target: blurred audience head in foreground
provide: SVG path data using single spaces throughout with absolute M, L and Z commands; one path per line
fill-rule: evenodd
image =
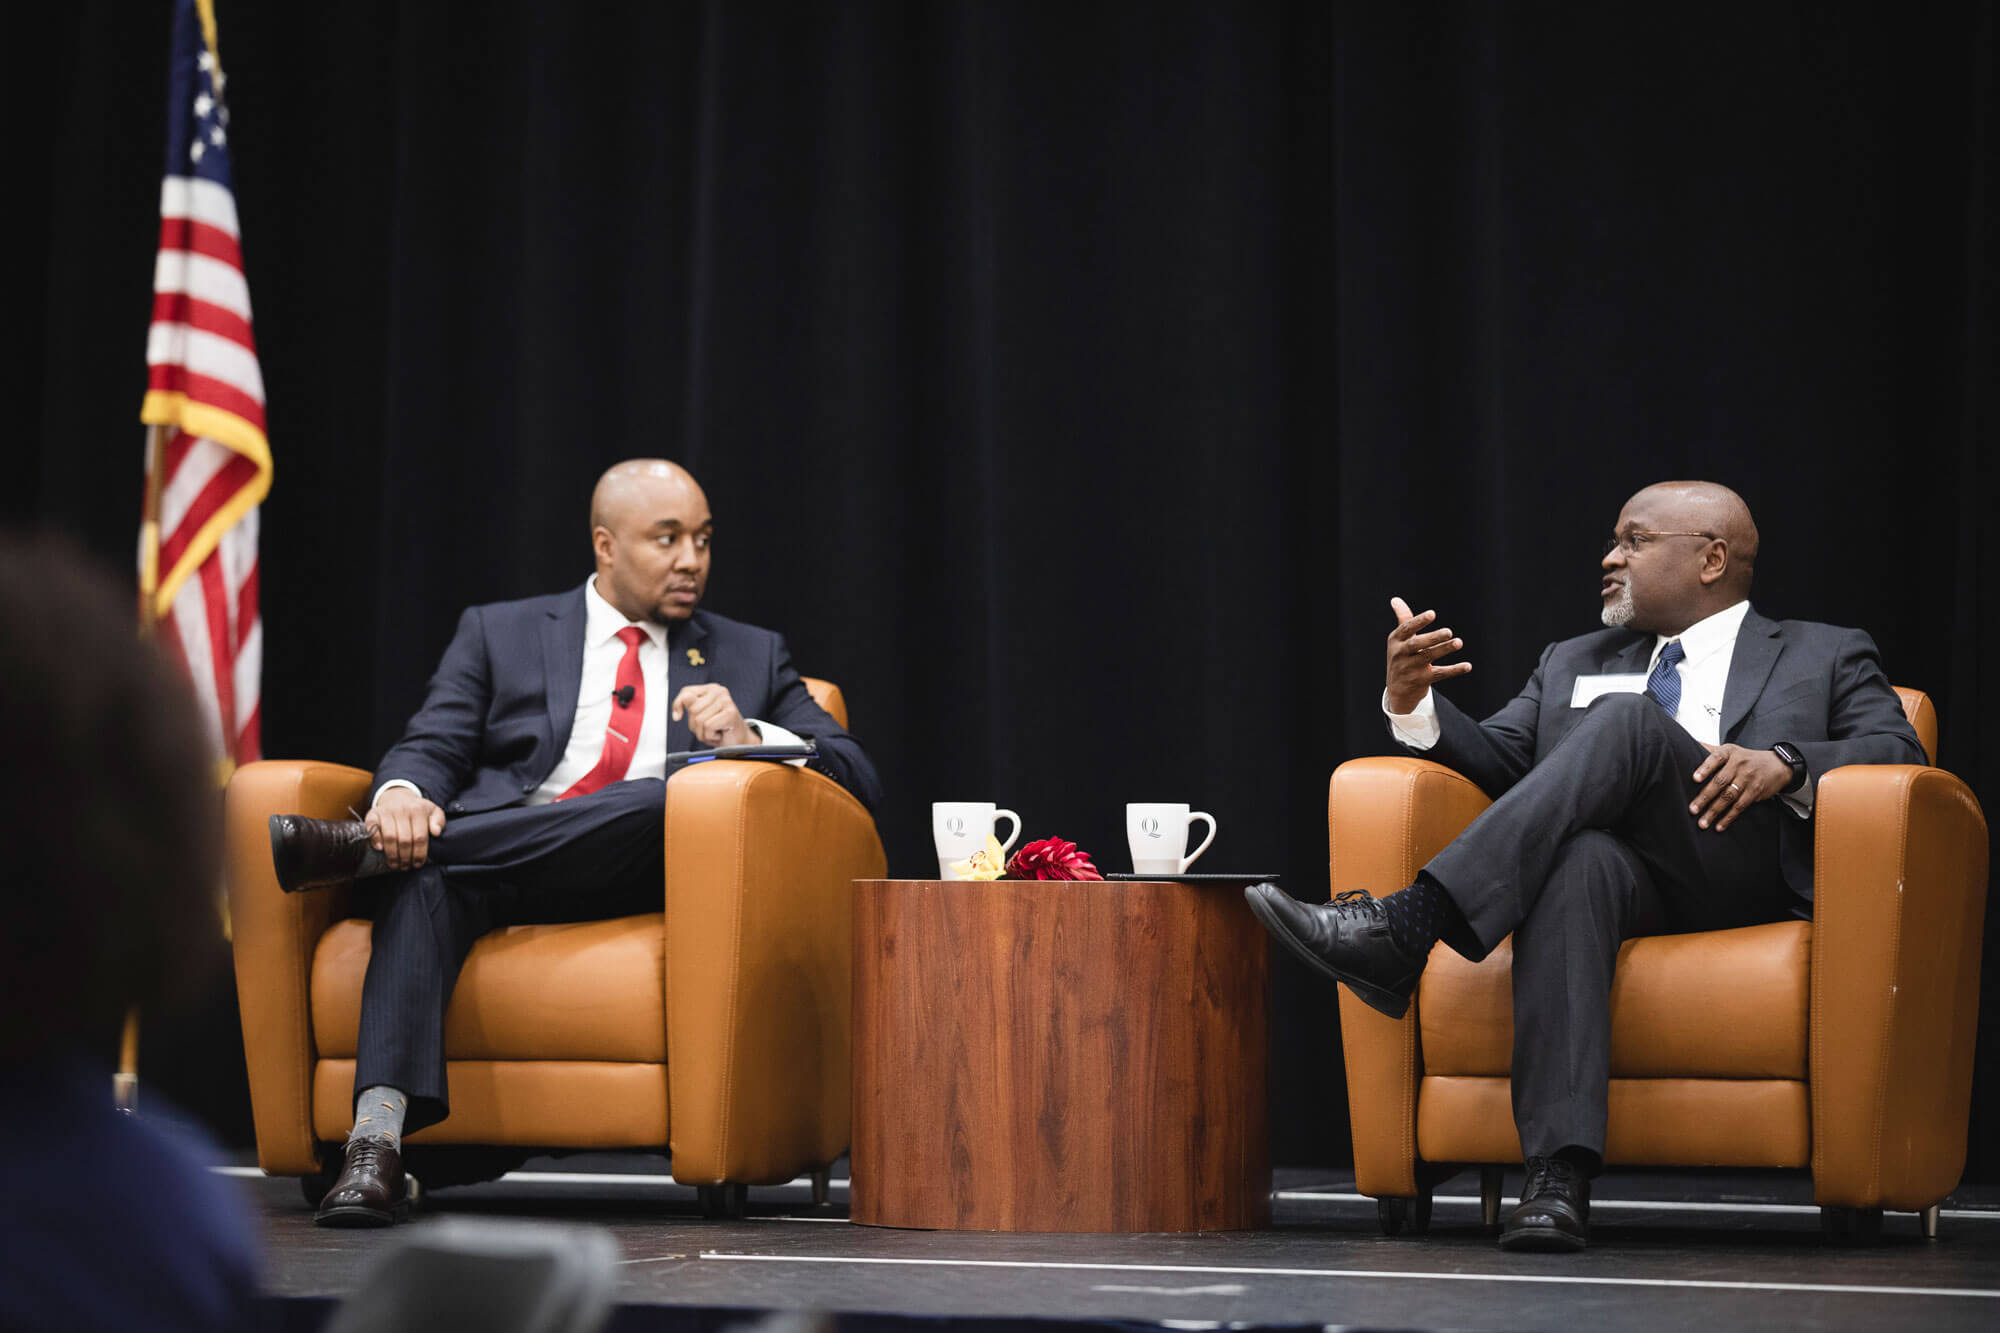
M 217 910 L 220 794 L 196 703 L 182 673 L 137 632 L 135 596 L 64 541 L 0 534 L 0 738 L 15 778 L 0 809 L 6 918 L 0 929 L 0 1132 L 11 1146 L 0 1166 L 0 1329 L 232 1329 L 253 1325 L 256 1265 L 253 1235 L 236 1184 L 206 1169 L 214 1150 L 163 1107 L 147 1104 L 136 1117 L 113 1110 L 111 1073 L 129 1005 L 154 1024 L 196 993 L 196 982 L 223 954 Z
M 220 961 L 217 914 L 220 799 L 195 702 L 182 674 L 136 631 L 135 598 L 62 540 L 0 535 L 0 742 L 15 779 L 10 799 L 0 802 L 0 846 L 6 846 L 7 925 L 0 933 L 0 1057 L 14 1062 L 77 1047 L 111 1060 L 125 1008 L 134 1002 L 154 1010 L 183 998 L 202 970 Z

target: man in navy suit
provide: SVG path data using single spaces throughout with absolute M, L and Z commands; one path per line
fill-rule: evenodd
M 1472 668 L 1444 662 L 1464 641 L 1394 598 L 1383 707 L 1393 735 L 1406 749 L 1450 766 L 1479 784 L 1495 802 L 1402 890 L 1378 899 L 1356 892 L 1324 906 L 1301 905 L 1267 884 L 1247 891 L 1253 911 L 1301 959 L 1391 1017 L 1402 1016 L 1432 947 L 1440 940 L 1475 962 L 1514 933 L 1512 1101 L 1529 1180 L 1500 1240 L 1507 1249 L 1579 1250 L 1587 1243 L 1588 1181 L 1602 1166 L 1610 1058 L 1609 993 L 1620 942 L 1634 935 L 1720 929 L 1812 914 L 1812 813 L 1817 778 L 1842 764 L 1925 763 L 1923 750 L 1865 632 L 1760 616 L 1748 601 L 1759 537 L 1746 505 L 1732 490 L 1706 482 L 1649 486 L 1627 501 L 1602 560 L 1602 630 L 1548 646 L 1522 693 L 1482 723 L 1467 716 L 1432 688 Z
M 598 919 L 658 909 L 663 876 L 665 759 L 669 752 L 734 745 L 816 743 L 812 766 L 873 809 L 880 803 L 880 782 L 860 745 L 811 699 L 779 635 L 698 609 L 711 566 L 713 522 L 705 495 L 686 470 L 660 459 L 618 463 L 601 477 L 590 502 L 595 575 L 567 593 L 468 608 L 404 736 L 377 764 L 374 801 L 363 821 L 348 823 L 274 817 L 271 837 L 281 885 L 292 890 L 375 873 L 390 876 L 376 918 L 360 1019 L 355 1122 L 341 1175 L 316 1214 L 327 1225 L 385 1225 L 406 1214 L 401 1137 L 448 1115 L 442 1023 L 459 967 L 479 936 L 506 924 Z

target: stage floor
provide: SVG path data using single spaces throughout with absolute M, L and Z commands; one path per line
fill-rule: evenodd
M 730 1223 L 703 1219 L 691 1190 L 671 1184 L 660 1158 L 579 1155 L 535 1163 L 496 1182 L 438 1192 L 428 1213 L 603 1227 L 623 1251 L 617 1327 L 717 1327 L 720 1312 L 772 1310 L 1091 1322 L 1493 1329 L 1588 1327 L 1727 1330 L 1770 1327 L 1980 1329 L 2000 1327 L 2000 1190 L 1965 1190 L 1947 1204 L 1938 1241 L 1925 1241 L 1915 1215 L 1889 1214 L 1876 1246 L 1842 1249 L 1823 1240 L 1804 1176 L 1615 1173 L 1596 1183 L 1592 1248 L 1577 1256 L 1504 1255 L 1481 1228 L 1475 1175 L 1467 1172 L 1440 1190 L 1429 1237 L 1391 1239 L 1380 1234 L 1373 1203 L 1353 1193 L 1352 1179 L 1332 1172 L 1280 1171 L 1271 1231 L 1188 1235 L 1041 1235 L 884 1230 L 847 1223 L 844 1163 L 836 1167 L 832 1203 L 815 1210 L 805 1183 L 752 1191 L 748 1218 Z M 370 1265 L 409 1228 L 350 1232 L 315 1227 L 294 1180 L 268 1180 L 241 1166 L 232 1170 L 263 1220 L 267 1290 L 302 1314 L 355 1289 Z M 1507 1179 L 1508 1204 L 1519 1190 L 1518 1172 Z

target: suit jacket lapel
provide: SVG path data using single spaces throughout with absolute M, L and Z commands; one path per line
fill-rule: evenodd
M 1566 682 L 1570 688 L 1564 692 L 1562 681 L 1554 682 L 1554 689 L 1562 693 L 1544 698 L 1544 708 L 1554 710 L 1555 724 L 1541 732 L 1537 744 L 1537 759 L 1544 755 L 1582 719 L 1585 710 L 1571 706 L 1578 680 L 1587 674 L 1617 675 L 1645 672 L 1654 636 L 1633 632 L 1627 642 L 1600 656 L 1592 670 L 1571 676 Z
M 712 678 L 713 664 L 708 656 L 711 646 L 709 630 L 703 615 L 698 611 L 690 620 L 670 629 L 668 640 L 668 699 L 662 701 L 661 707 L 670 708 L 674 699 L 687 686 L 708 683 Z M 685 716 L 677 719 L 668 715 L 667 752 L 674 753 L 697 748 Z
M 1655 636 L 1634 632 L 1630 642 L 1604 663 L 1603 674 L 1621 674 L 1642 673 L 1647 671 Z
M 583 589 L 579 589 L 557 609 L 542 624 L 541 647 L 547 694 L 546 702 L 553 747 L 543 772 L 552 771 L 566 749 L 576 714 L 584 654 L 584 637 L 587 617 Z
M 1741 723 L 1761 693 L 1783 648 L 1780 625 L 1757 613 L 1753 608 L 1745 614 L 1734 648 L 1722 703 L 1719 736 L 1725 743 Z

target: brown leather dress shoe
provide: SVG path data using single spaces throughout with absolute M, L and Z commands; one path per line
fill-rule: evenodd
M 348 1142 L 342 1171 L 315 1214 L 316 1224 L 337 1227 L 380 1227 L 404 1220 L 410 1211 L 411 1187 L 398 1151 L 387 1137 L 364 1137 Z
M 295 892 L 389 872 L 386 857 L 372 846 L 367 826 L 360 821 L 312 819 L 297 815 L 273 815 L 268 822 L 273 861 L 280 887 L 287 892 Z

